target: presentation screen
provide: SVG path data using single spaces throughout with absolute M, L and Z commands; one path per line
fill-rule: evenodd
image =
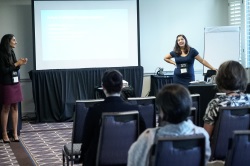
M 33 8 L 34 48 L 35 70 L 54 69 L 87 68 L 100 67 L 111 67 L 134 66 L 139 66 L 139 49 L 138 16 L 138 0 L 80 0 L 76 1 L 40 0 L 33 0 L 32 3 Z

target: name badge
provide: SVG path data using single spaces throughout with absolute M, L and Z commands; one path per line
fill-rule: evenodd
M 181 73 L 187 73 L 187 68 L 181 68 Z
M 13 77 L 13 83 L 18 83 L 19 81 L 18 82 L 18 77 L 16 76 L 17 77 Z
M 19 82 L 18 77 L 18 72 L 17 71 L 13 71 L 12 73 L 12 77 L 13 83 L 18 83 Z

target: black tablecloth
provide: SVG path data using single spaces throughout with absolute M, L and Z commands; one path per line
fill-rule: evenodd
M 203 126 L 203 118 L 207 105 L 209 102 L 209 101 L 213 99 L 218 91 L 217 90 L 216 85 L 212 84 L 206 84 L 202 83 L 200 84 L 192 84 L 188 86 L 188 88 L 191 94 L 200 94 L 200 110 L 198 114 L 198 122 L 199 126 Z M 173 78 L 170 76 L 160 76 L 152 75 L 151 77 L 150 96 L 156 96 L 158 92 L 163 86 L 167 84 L 170 84 L 174 81 L 170 80 Z
M 216 87 L 216 85 L 212 84 L 196 84 L 194 85 L 189 85 L 189 87 L 188 88 L 191 94 L 200 94 L 200 110 L 198 116 L 198 122 L 199 126 L 203 126 L 204 122 L 203 121 L 203 117 L 205 113 L 208 103 L 213 99 L 218 91 Z
M 155 75 L 151 75 L 151 79 L 150 77 L 151 81 L 150 88 L 149 96 L 156 96 L 156 95 L 158 92 L 164 85 L 173 83 L 173 75 L 167 75 L 161 76 Z
M 73 115 L 74 105 L 76 100 L 93 99 L 95 98 L 94 88 L 101 85 L 101 79 L 102 75 L 106 70 L 111 68 L 87 68 L 83 69 L 64 69 L 42 70 L 33 70 L 29 72 L 30 77 L 32 81 L 32 87 L 37 119 L 37 122 L 54 122 L 69 121 L 73 120 Z M 134 89 L 136 98 L 141 96 L 143 81 L 143 67 L 139 66 L 132 66 L 130 67 L 119 67 L 115 68 L 122 73 L 124 78 Z

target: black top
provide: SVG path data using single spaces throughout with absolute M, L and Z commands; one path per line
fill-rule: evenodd
M 98 144 L 100 128 L 101 124 L 101 117 L 103 112 L 114 112 L 131 111 L 138 110 L 138 106 L 136 105 L 132 105 L 129 103 L 123 100 L 119 97 L 107 97 L 104 102 L 99 103 L 92 107 L 90 107 L 88 112 L 86 116 L 83 134 L 83 138 L 81 150 L 81 157 L 80 161 L 85 163 L 83 163 L 83 165 L 90 166 L 95 165 L 96 160 L 96 156 Z M 145 130 L 145 124 L 144 120 L 143 120 L 140 115 L 140 124 L 139 128 L 141 132 Z
M 21 68 L 19 66 L 17 67 L 13 66 L 15 65 L 13 64 L 17 62 L 16 57 L 14 51 L 11 52 L 11 54 L 9 54 L 5 52 L 2 50 L 0 50 L 0 84 L 6 84 L 4 85 L 12 84 L 13 82 L 12 77 L 12 73 L 13 71 L 17 71 Z

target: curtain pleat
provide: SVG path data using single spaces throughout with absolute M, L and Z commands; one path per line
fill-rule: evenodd
M 29 72 L 30 79 L 32 80 L 32 89 L 37 119 L 37 122 L 55 122 L 72 121 L 75 102 L 76 100 L 93 99 L 95 98 L 95 87 L 101 86 L 101 78 L 103 73 L 107 70 L 112 68 L 85 68 L 83 69 L 63 69 L 41 70 L 33 70 Z M 136 98 L 141 96 L 143 81 L 143 67 L 139 66 L 130 66 L 128 67 L 121 67 L 113 68 L 119 70 L 123 74 L 124 80 L 128 81 L 130 86 L 134 87 Z

